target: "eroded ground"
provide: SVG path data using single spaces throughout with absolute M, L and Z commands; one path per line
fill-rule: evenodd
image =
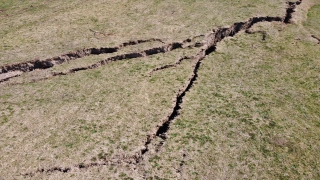
M 319 54 L 319 2 L 303 0 L 295 2 L 270 2 L 249 1 L 238 3 L 233 1 L 215 2 L 174 1 L 122 2 L 111 1 L 90 3 L 84 1 L 62 2 L 27 2 L 17 6 L 15 1 L 5 1 L 1 6 L 2 24 L 8 25 L 1 28 L 2 37 L 0 87 L 1 114 L 0 125 L 1 132 L 0 143 L 0 177 L 6 179 L 207 179 L 316 179 L 320 177 L 319 158 L 320 119 L 318 114 L 319 104 L 320 61 Z M 61 25 L 64 20 L 70 23 L 66 26 Z M 62 31 L 60 36 L 56 32 L 57 28 Z M 108 10 L 100 11 L 104 6 Z M 28 15 L 30 20 L 24 19 Z M 13 30 L 9 28 L 19 26 Z

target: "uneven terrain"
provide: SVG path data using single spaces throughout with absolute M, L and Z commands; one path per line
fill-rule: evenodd
M 92 2 L 83 0 L 50 2 L 37 0 L 24 2 L 16 0 L 5 0 L 0 3 L 0 179 L 297 179 L 320 179 L 320 115 L 318 111 L 320 105 L 320 0 L 282 1 L 271 0 L 267 2 L 258 0 L 228 1 L 216 0 L 133 1 L 101 0 Z

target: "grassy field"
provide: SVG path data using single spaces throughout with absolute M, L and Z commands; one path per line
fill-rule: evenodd
M 174 41 L 191 37 L 197 35 L 202 34 L 215 27 L 228 25 L 238 21 L 242 21 L 257 15 L 265 16 L 269 14 L 275 16 L 284 14 L 286 5 L 283 1 L 272 0 L 267 3 L 261 0 L 247 0 L 242 3 L 238 3 L 233 1 L 215 1 L 203 0 L 199 2 L 186 0 L 162 1 L 122 1 L 118 0 L 98 1 L 88 1 L 84 0 L 68 1 L 45 1 L 35 0 L 22 2 L 18 0 L 6 0 L 1 2 L 0 7 L 1 11 L 2 9 L 0 23 L 1 23 L 0 32 L 1 41 L 0 48 L 1 55 L 0 64 L 19 62 L 39 58 L 41 59 L 51 57 L 77 49 L 88 47 L 113 46 L 132 39 L 162 38 L 168 41 Z M 97 34 L 97 39 L 90 30 L 91 29 L 104 34 Z
M 119 1 L 114 0 L 102 1 L 45 1 L 35 0 L 29 1 L 5 0 L 0 2 L 0 66 L 33 60 L 49 58 L 84 48 L 103 47 L 114 47 L 131 40 L 158 38 L 163 42 L 150 42 L 127 46 L 114 53 L 88 56 L 46 69 L 38 69 L 25 73 L 0 84 L 0 178 L 7 179 L 320 179 L 320 117 L 319 113 L 320 103 L 320 40 L 320 2 L 316 0 L 303 0 L 296 9 L 290 24 L 279 22 L 260 22 L 250 28 L 250 34 L 242 31 L 233 37 L 226 38 L 217 44 L 216 49 L 202 60 L 198 70 L 196 79 L 179 104 L 181 108 L 172 121 L 164 139 L 155 132 L 173 110 L 178 93 L 190 82 L 190 76 L 195 70 L 195 57 L 201 48 L 197 46 L 183 47 L 157 54 L 111 62 L 99 67 L 53 77 L 53 72 L 67 72 L 71 69 L 86 67 L 104 59 L 127 53 L 138 52 L 201 35 L 185 45 L 197 43 L 201 46 L 210 31 L 222 27 L 228 27 L 237 22 L 244 22 L 250 18 L 264 16 L 285 17 L 287 5 L 285 1 L 262 1 L 258 0 L 232 1 L 187 0 Z M 153 69 L 171 65 L 150 73 Z M 189 57 L 177 63 L 183 57 Z
M 174 168 L 179 169 L 183 161 L 183 169 L 180 174 L 183 179 L 239 179 L 316 179 L 320 177 L 319 161 L 320 119 L 319 110 L 320 54 L 319 45 L 303 37 L 309 32 L 297 25 L 288 25 L 283 31 L 278 32 L 282 25 L 267 23 L 253 29 L 265 30 L 268 34 L 266 40 L 262 42 L 260 34 L 250 35 L 244 33 L 236 37 L 222 42 L 216 52 L 212 54 L 204 61 L 194 88 L 188 94 L 183 105 L 181 116 L 174 122 L 165 147 L 161 153 L 153 156 L 149 161 L 151 175 L 163 176 L 164 173 L 168 179 L 172 178 L 169 173 L 175 173 Z

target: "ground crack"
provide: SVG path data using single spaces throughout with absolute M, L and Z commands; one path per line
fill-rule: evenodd
M 145 144 L 145 148 L 141 150 L 141 154 L 143 155 L 147 153 L 149 149 L 149 145 L 151 144 L 152 140 L 158 137 L 163 140 L 157 146 L 158 152 L 165 142 L 167 138 L 167 134 L 170 128 L 171 123 L 178 117 L 182 108 L 183 99 L 188 91 L 191 89 L 198 76 L 198 71 L 200 67 L 202 61 L 206 56 L 210 54 L 216 50 L 216 45 L 226 37 L 231 37 L 235 35 L 241 31 L 248 31 L 255 24 L 262 22 L 282 22 L 286 24 L 291 22 L 292 17 L 292 13 L 295 12 L 296 5 L 301 4 L 302 0 L 295 2 L 288 2 L 288 7 L 286 13 L 284 17 L 272 17 L 268 16 L 264 17 L 254 17 L 244 22 L 239 22 L 235 23 L 230 27 L 226 27 L 220 28 L 216 30 L 212 30 L 204 39 L 204 43 L 199 52 L 194 57 L 195 63 L 193 67 L 193 71 L 185 85 L 177 93 L 171 113 L 164 119 L 162 125 L 158 126 L 156 132 L 147 136 L 147 140 Z
M 302 2 L 302 0 L 298 0 L 300 1 L 292 2 L 287 2 L 288 6 L 286 10 L 286 15 L 283 22 L 287 24 L 291 22 L 292 16 L 292 15 L 295 11 L 296 6 L 301 4 Z
M 181 177 L 183 172 L 183 168 L 187 160 L 187 153 L 185 149 L 184 149 L 182 157 L 182 161 L 180 162 L 179 166 L 176 171 L 176 172 L 180 174 L 180 178 Z
M 57 64 L 61 64 L 69 61 L 74 60 L 88 56 L 94 55 L 107 54 L 114 53 L 125 47 L 130 46 L 136 45 L 148 42 L 159 42 L 163 43 L 162 39 L 152 38 L 150 39 L 143 40 L 129 41 L 121 44 L 115 47 L 88 48 L 67 53 L 62 55 L 42 60 L 38 59 L 20 63 L 0 66 L 0 75 L 3 74 L 8 74 L 8 73 L 17 71 L 18 72 L 23 72 L 23 73 L 32 71 L 36 69 L 46 69 L 51 68 Z M 10 76 L 12 77 L 8 77 L 2 80 L 0 76 L 0 83 L 8 80 L 17 76 Z
M 168 64 L 163 66 L 157 67 L 149 72 L 149 74 L 148 72 L 149 76 L 153 75 L 151 74 L 157 71 L 169 68 L 176 67 L 181 64 L 183 60 L 189 59 L 193 59 L 193 57 L 185 56 L 181 58 L 176 61 L 176 62 L 172 64 Z
M 320 38 L 319 38 L 314 35 L 312 35 L 310 36 L 318 41 L 317 45 L 318 43 L 320 46 Z
M 55 171 L 63 172 L 67 173 L 76 168 L 84 169 L 94 166 L 100 166 L 123 163 L 138 165 L 144 160 L 144 156 L 148 153 L 150 145 L 155 138 L 160 138 L 163 140 L 155 146 L 158 146 L 158 152 L 165 143 L 167 139 L 167 135 L 171 124 L 179 115 L 182 108 L 183 99 L 193 86 L 198 77 L 198 72 L 202 62 L 208 55 L 215 51 L 217 44 L 227 37 L 231 37 L 242 31 L 248 30 L 255 24 L 262 22 L 282 22 L 286 24 L 290 22 L 292 15 L 297 5 L 301 4 L 301 0 L 294 3 L 288 1 L 288 6 L 286 14 L 284 17 L 254 17 L 244 22 L 234 23 L 232 26 L 228 27 L 219 28 L 210 32 L 205 36 L 201 47 L 197 54 L 191 57 L 194 61 L 193 70 L 185 84 L 176 94 L 171 113 L 162 121 L 162 124 L 157 126 L 154 133 L 148 134 L 143 148 L 142 148 L 132 156 L 127 156 L 119 158 L 115 158 L 110 160 L 105 160 L 102 162 L 97 162 L 86 164 L 81 163 L 73 167 L 59 168 L 40 169 L 35 172 L 23 174 L 26 176 L 32 176 L 36 173 L 51 173 Z M 87 67 L 78 69 L 74 69 L 68 72 L 74 72 L 98 67 L 111 61 L 120 60 L 127 58 L 143 57 L 143 56 L 166 52 L 178 48 L 183 48 L 185 42 L 189 42 L 192 40 L 187 40 L 182 43 L 174 43 L 157 48 L 149 49 L 139 53 L 116 56 L 110 59 L 104 60 Z M 184 166 L 185 160 L 183 160 L 180 165 L 181 169 Z
M 135 45 L 148 42 L 156 41 L 164 43 L 161 39 L 151 38 L 153 39 L 143 40 L 131 41 L 123 43 L 116 47 L 112 48 L 92 48 L 80 50 L 63 55 L 51 58 L 44 60 L 36 60 L 9 65 L 5 65 L 0 67 L 0 83 L 10 80 L 12 78 L 17 77 L 23 73 L 32 71 L 36 69 L 45 69 L 52 68 L 56 64 L 61 64 L 68 61 L 73 60 L 87 56 L 118 52 L 117 51 L 124 47 Z M 200 43 L 190 44 L 193 40 L 204 35 L 199 35 L 194 37 L 186 39 L 181 42 L 173 42 L 162 46 L 144 50 L 144 51 L 117 55 L 98 62 L 85 67 L 73 68 L 66 72 L 54 72 L 50 75 L 44 78 L 32 81 L 33 82 L 44 80 L 48 79 L 55 76 L 59 76 L 66 75 L 80 71 L 98 68 L 99 67 L 114 61 L 133 59 L 135 58 L 144 57 L 161 53 L 165 53 L 173 50 L 183 48 L 181 49 L 187 48 L 198 47 Z M 8 74 L 16 73 L 16 75 L 19 71 L 19 75 L 11 76 Z M 1 75 L 6 77 L 2 79 Z
M 134 164 L 136 161 L 136 156 L 124 156 L 122 157 L 118 157 L 110 159 L 111 160 L 103 159 L 102 161 L 98 162 L 84 163 L 80 163 L 73 166 L 67 167 L 54 167 L 46 169 L 44 168 L 39 169 L 33 172 L 32 172 L 21 174 L 21 176 L 33 177 L 34 176 L 38 173 L 46 173 L 48 174 L 56 172 L 67 173 L 77 170 L 88 169 L 92 167 L 97 167 L 111 165 L 124 164 L 122 163 L 130 164 Z

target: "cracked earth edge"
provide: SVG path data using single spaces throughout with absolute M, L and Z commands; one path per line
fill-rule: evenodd
M 319 45 L 320 45 L 320 38 L 316 37 L 315 35 L 311 35 L 311 37 L 317 40 Z
M 5 75 L 11 73 L 15 73 L 18 75 L 14 75 L 0 79 L 0 84 L 4 82 L 8 81 L 12 78 L 17 77 L 24 73 L 32 71 L 36 69 L 44 70 L 45 69 L 51 68 L 56 64 L 61 64 L 68 61 L 82 58 L 86 56 L 95 55 L 118 52 L 121 48 L 148 42 L 158 41 L 164 43 L 162 40 L 153 38 L 154 39 L 130 41 L 125 43 L 123 43 L 119 46 L 112 48 L 91 48 L 80 50 L 66 54 L 55 57 L 42 60 L 36 60 L 25 62 L 9 65 L 5 65 L 0 67 L 0 75 Z M 114 56 L 90 65 L 85 67 L 73 68 L 66 72 L 53 72 L 47 77 L 32 81 L 33 82 L 44 80 L 48 79 L 55 76 L 67 75 L 79 71 L 98 68 L 99 67 L 114 61 L 125 60 L 148 56 L 160 53 L 164 53 L 178 49 L 183 48 L 199 47 L 199 43 L 190 44 L 194 39 L 205 35 L 199 35 L 191 38 L 186 39 L 181 42 L 173 42 L 162 46 L 149 49 L 139 52 L 135 52 Z M 9 85 L 16 85 L 13 83 Z
M 129 41 L 121 44 L 115 47 L 110 47 L 92 48 L 88 48 L 71 52 L 50 58 L 42 60 L 37 59 L 29 61 L 18 63 L 0 66 L 0 75 L 6 74 L 11 72 L 16 72 L 20 74 L 32 71 L 36 69 L 46 69 L 51 68 L 56 65 L 62 64 L 69 61 L 74 60 L 88 56 L 92 55 L 96 55 L 114 53 L 125 47 L 144 43 L 149 42 L 158 42 L 165 43 L 160 39 L 152 38 L 152 39 Z M 17 75 L 13 76 L 11 76 L 1 79 L 0 78 L 0 83 L 3 82 L 7 81 L 12 78 L 19 76 Z
M 157 127 L 153 134 L 149 134 L 145 143 L 144 147 L 138 152 L 134 155 L 130 156 L 126 156 L 115 158 L 101 162 L 95 162 L 87 164 L 82 163 L 71 167 L 55 167 L 47 169 L 42 168 L 37 170 L 33 172 L 22 174 L 20 175 L 27 176 L 33 176 L 37 173 L 44 173 L 61 172 L 65 173 L 70 172 L 73 168 L 86 169 L 92 167 L 108 165 L 113 165 L 120 164 L 124 163 L 137 165 L 144 160 L 144 157 L 149 150 L 149 146 L 154 139 L 158 137 L 163 140 L 158 146 L 161 148 L 167 138 L 167 134 L 171 124 L 178 115 L 179 117 L 179 112 L 181 109 L 181 105 L 186 94 L 192 87 L 198 76 L 198 71 L 200 67 L 202 61 L 208 55 L 216 50 L 217 43 L 218 43 L 227 37 L 231 37 L 235 35 L 241 31 L 245 31 L 250 29 L 253 25 L 262 22 L 282 22 L 286 24 L 291 23 L 292 15 L 295 11 L 296 6 L 301 4 L 303 0 L 300 0 L 296 2 L 288 2 L 288 7 L 286 10 L 286 15 L 283 17 L 254 17 L 244 22 L 235 23 L 230 27 L 226 27 L 217 29 L 210 32 L 205 36 L 203 45 L 197 54 L 192 58 L 196 61 L 193 67 L 193 71 L 185 85 L 180 89 L 176 95 L 176 99 L 174 103 L 173 110 L 163 121 L 162 125 L 158 126 Z
M 0 66 L 0 74 L 1 74 L 14 71 L 18 71 L 27 72 L 32 71 L 36 69 L 45 69 L 53 67 L 55 64 L 59 64 L 80 58 L 82 58 L 86 56 L 103 54 L 112 53 L 116 52 L 122 48 L 133 45 L 135 45 L 148 42 L 152 42 L 156 41 L 164 43 L 161 39 L 151 38 L 153 39 L 142 40 L 130 41 L 123 43 L 118 46 L 114 47 L 109 47 L 103 48 L 105 47 L 97 48 L 88 48 L 71 52 L 54 57 L 43 60 L 41 60 L 37 59 L 25 62 L 8 65 L 6 65 Z

